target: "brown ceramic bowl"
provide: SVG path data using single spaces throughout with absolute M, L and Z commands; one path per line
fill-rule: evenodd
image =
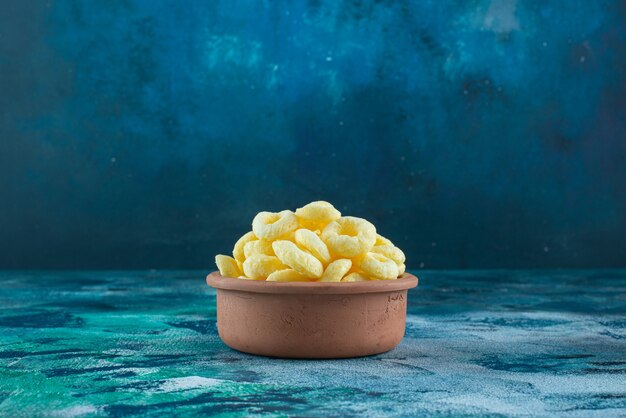
M 370 355 L 388 351 L 398 345 L 404 336 L 406 319 L 407 290 L 417 286 L 418 278 L 407 273 L 397 280 L 343 283 L 295 282 L 284 283 L 224 278 L 217 271 L 208 275 L 206 279 L 208 285 L 216 289 L 218 333 L 223 342 L 235 350 L 258 355 L 289 358 L 344 358 Z

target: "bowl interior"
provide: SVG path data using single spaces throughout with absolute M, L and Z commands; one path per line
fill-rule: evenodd
M 208 275 L 206 279 L 207 284 L 212 287 L 218 289 L 235 290 L 259 293 L 281 293 L 304 294 L 357 294 L 387 292 L 410 289 L 418 286 L 418 278 L 410 273 L 404 273 L 400 278 L 393 280 L 378 280 L 362 282 L 269 282 L 262 280 L 248 280 L 223 277 L 216 271 Z

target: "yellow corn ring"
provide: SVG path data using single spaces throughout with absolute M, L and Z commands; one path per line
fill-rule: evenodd
M 322 238 L 332 253 L 341 257 L 354 257 L 362 253 L 369 252 L 376 242 L 376 230 L 373 224 L 362 218 L 346 216 L 339 219 L 328 224 L 324 229 L 322 233 Z
M 233 251 L 233 255 L 235 259 L 243 263 L 246 257 L 244 252 L 244 248 L 245 244 L 251 241 L 258 240 L 254 233 L 251 231 L 241 236 L 235 244 Z
M 261 240 L 256 240 L 248 242 L 244 246 L 244 252 L 245 258 L 247 258 L 254 254 L 262 254 L 267 255 L 274 256 L 275 254 L 272 248 L 271 242 L 263 239 L 259 239 Z
M 294 230 L 285 235 L 280 237 L 280 240 L 287 240 L 293 242 L 295 242 L 295 233 L 296 231 Z
M 398 267 L 398 277 L 403 275 L 405 272 L 406 268 L 405 264 L 400 264 Z
M 286 282 L 309 281 L 311 281 L 311 279 L 305 275 L 300 273 L 295 270 L 291 269 L 285 269 L 283 270 L 279 270 L 274 272 L 268 276 L 267 281 Z
M 275 253 L 282 263 L 288 266 L 302 274 L 312 278 L 319 278 L 323 273 L 323 265 L 317 258 L 301 249 L 293 242 L 284 240 L 274 241 L 272 245 Z
M 392 245 L 382 245 L 378 246 L 374 246 L 369 252 L 381 254 L 390 259 L 394 261 L 397 265 L 401 265 L 406 261 L 405 254 L 399 248 Z
M 330 262 L 331 258 L 328 248 L 326 245 L 316 233 L 307 229 L 298 229 L 295 233 L 295 240 L 298 245 L 308 251 L 325 265 Z
M 342 282 L 357 282 L 368 281 L 369 279 L 368 277 L 361 273 L 355 272 L 353 272 L 344 277 L 341 281 Z
M 377 279 L 386 280 L 396 279 L 398 276 L 398 267 L 394 261 L 380 254 L 369 252 L 365 256 L 359 265 L 363 272 Z
M 275 271 L 287 268 L 277 257 L 260 254 L 253 254 L 244 261 L 243 266 L 244 275 L 254 280 L 265 279 Z
M 322 282 L 337 282 L 341 281 L 344 276 L 349 271 L 352 266 L 352 261 L 349 259 L 339 259 L 330 263 L 326 268 L 320 280 Z
M 257 214 L 253 220 L 252 225 L 253 232 L 258 238 L 273 241 L 296 230 L 298 227 L 298 221 L 295 214 L 289 210 L 285 210 L 278 213 L 266 212 L 261 212 Z
M 229 256 L 223 255 L 216 255 L 215 262 L 220 273 L 224 277 L 236 278 L 240 276 L 242 272 L 237 260 Z
M 378 234 L 376 236 L 375 246 L 386 245 L 394 245 L 390 240 Z
M 315 201 L 317 202 L 312 202 L 306 205 L 301 208 L 297 209 L 295 213 L 301 225 L 312 230 L 319 229 L 323 229 L 327 224 L 340 218 L 341 214 L 338 210 L 334 208 L 332 204 L 324 201 Z

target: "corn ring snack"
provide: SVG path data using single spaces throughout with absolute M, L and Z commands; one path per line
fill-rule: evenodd
M 398 266 L 398 277 L 402 276 L 405 272 L 406 268 L 405 264 L 402 264 Z
M 221 275 L 224 277 L 229 277 L 234 278 L 239 277 L 242 273 L 241 267 L 235 259 L 229 256 L 223 255 L 216 255 L 215 262 Z
M 261 212 L 257 214 L 253 220 L 252 225 L 253 232 L 258 238 L 273 241 L 296 230 L 298 227 L 298 221 L 294 213 L 288 209 L 277 213 L 267 212 Z
M 284 240 L 281 240 L 273 242 L 272 246 L 276 255 L 281 262 L 302 274 L 312 278 L 319 278 L 323 273 L 323 265 L 319 260 L 309 253 L 302 250 L 293 242 Z
M 254 254 L 262 254 L 267 255 L 274 256 L 275 254 L 272 248 L 271 242 L 263 239 L 259 239 L 261 240 L 256 240 L 247 242 L 244 246 L 244 252 L 245 258 L 247 258 Z
M 363 272 L 378 279 L 385 280 L 390 280 L 398 277 L 398 267 L 394 261 L 381 254 L 369 252 L 365 256 L 361 262 L 359 267 L 363 270 Z
M 327 224 L 340 218 L 342 214 L 331 204 L 324 201 L 315 201 L 297 209 L 295 213 L 301 225 L 312 230 L 319 229 L 323 229 Z
M 342 282 L 357 282 L 368 281 L 369 279 L 368 277 L 361 273 L 357 272 L 353 272 L 344 277 L 341 281 Z
M 328 248 L 319 236 L 314 232 L 307 229 L 298 229 L 295 233 L 295 240 L 298 245 L 308 251 L 325 265 L 329 263 L 331 258 Z
M 310 281 L 309 277 L 296 271 L 292 269 L 285 269 L 279 270 L 274 272 L 268 276 L 267 281 L 285 282 L 306 281 Z
M 308 281 L 336 282 L 393 279 L 404 274 L 406 258 L 404 253 L 387 238 L 378 234 L 374 225 L 362 218 L 347 216 L 342 217 L 340 212 L 329 203 L 324 201 L 314 201 L 294 211 L 286 210 L 275 213 L 269 212 L 261 212 L 256 215 L 252 223 L 252 230 L 239 238 L 233 248 L 232 257 L 219 255 L 214 258 L 221 275 L 225 277 L 236 277 L 249 280 L 264 280 L 281 282 Z
M 388 245 L 394 245 L 390 240 L 378 234 L 376 236 L 375 246 Z
M 233 255 L 236 260 L 243 263 L 246 258 L 245 254 L 244 249 L 245 244 L 251 241 L 258 240 L 254 233 L 251 231 L 241 236 L 235 244 L 233 251 Z
M 294 230 L 285 235 L 280 237 L 280 240 L 287 240 L 293 242 L 295 242 L 295 233 L 296 231 Z
M 349 259 L 339 259 L 330 263 L 326 268 L 320 279 L 321 282 L 339 282 L 348 272 L 352 266 L 352 261 Z
M 260 254 L 254 254 L 244 260 L 243 269 L 245 276 L 254 279 L 265 279 L 275 271 L 287 268 L 276 256 L 271 256 Z
M 404 263 L 406 259 L 404 253 L 398 248 L 392 245 L 381 245 L 379 246 L 375 246 L 370 250 L 372 253 L 376 253 L 381 254 L 388 258 L 392 260 L 398 265 L 400 265 Z
M 376 230 L 373 224 L 362 218 L 346 216 L 338 219 L 328 224 L 324 229 L 322 233 L 322 238 L 326 243 L 330 251 L 335 255 L 342 257 L 354 257 L 360 254 L 370 251 L 376 241 Z

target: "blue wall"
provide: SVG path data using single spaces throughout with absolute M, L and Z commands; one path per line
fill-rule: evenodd
M 368 0 L 190 1 L 120 1 L 2 1 L 0 33 L 0 267 L 211 268 L 214 252 L 227 252 L 257 211 L 293 208 L 314 199 L 328 199 L 345 213 L 367 217 L 407 252 L 410 268 L 626 266 L 626 1 L 553 0 L 549 1 L 372 1 Z

